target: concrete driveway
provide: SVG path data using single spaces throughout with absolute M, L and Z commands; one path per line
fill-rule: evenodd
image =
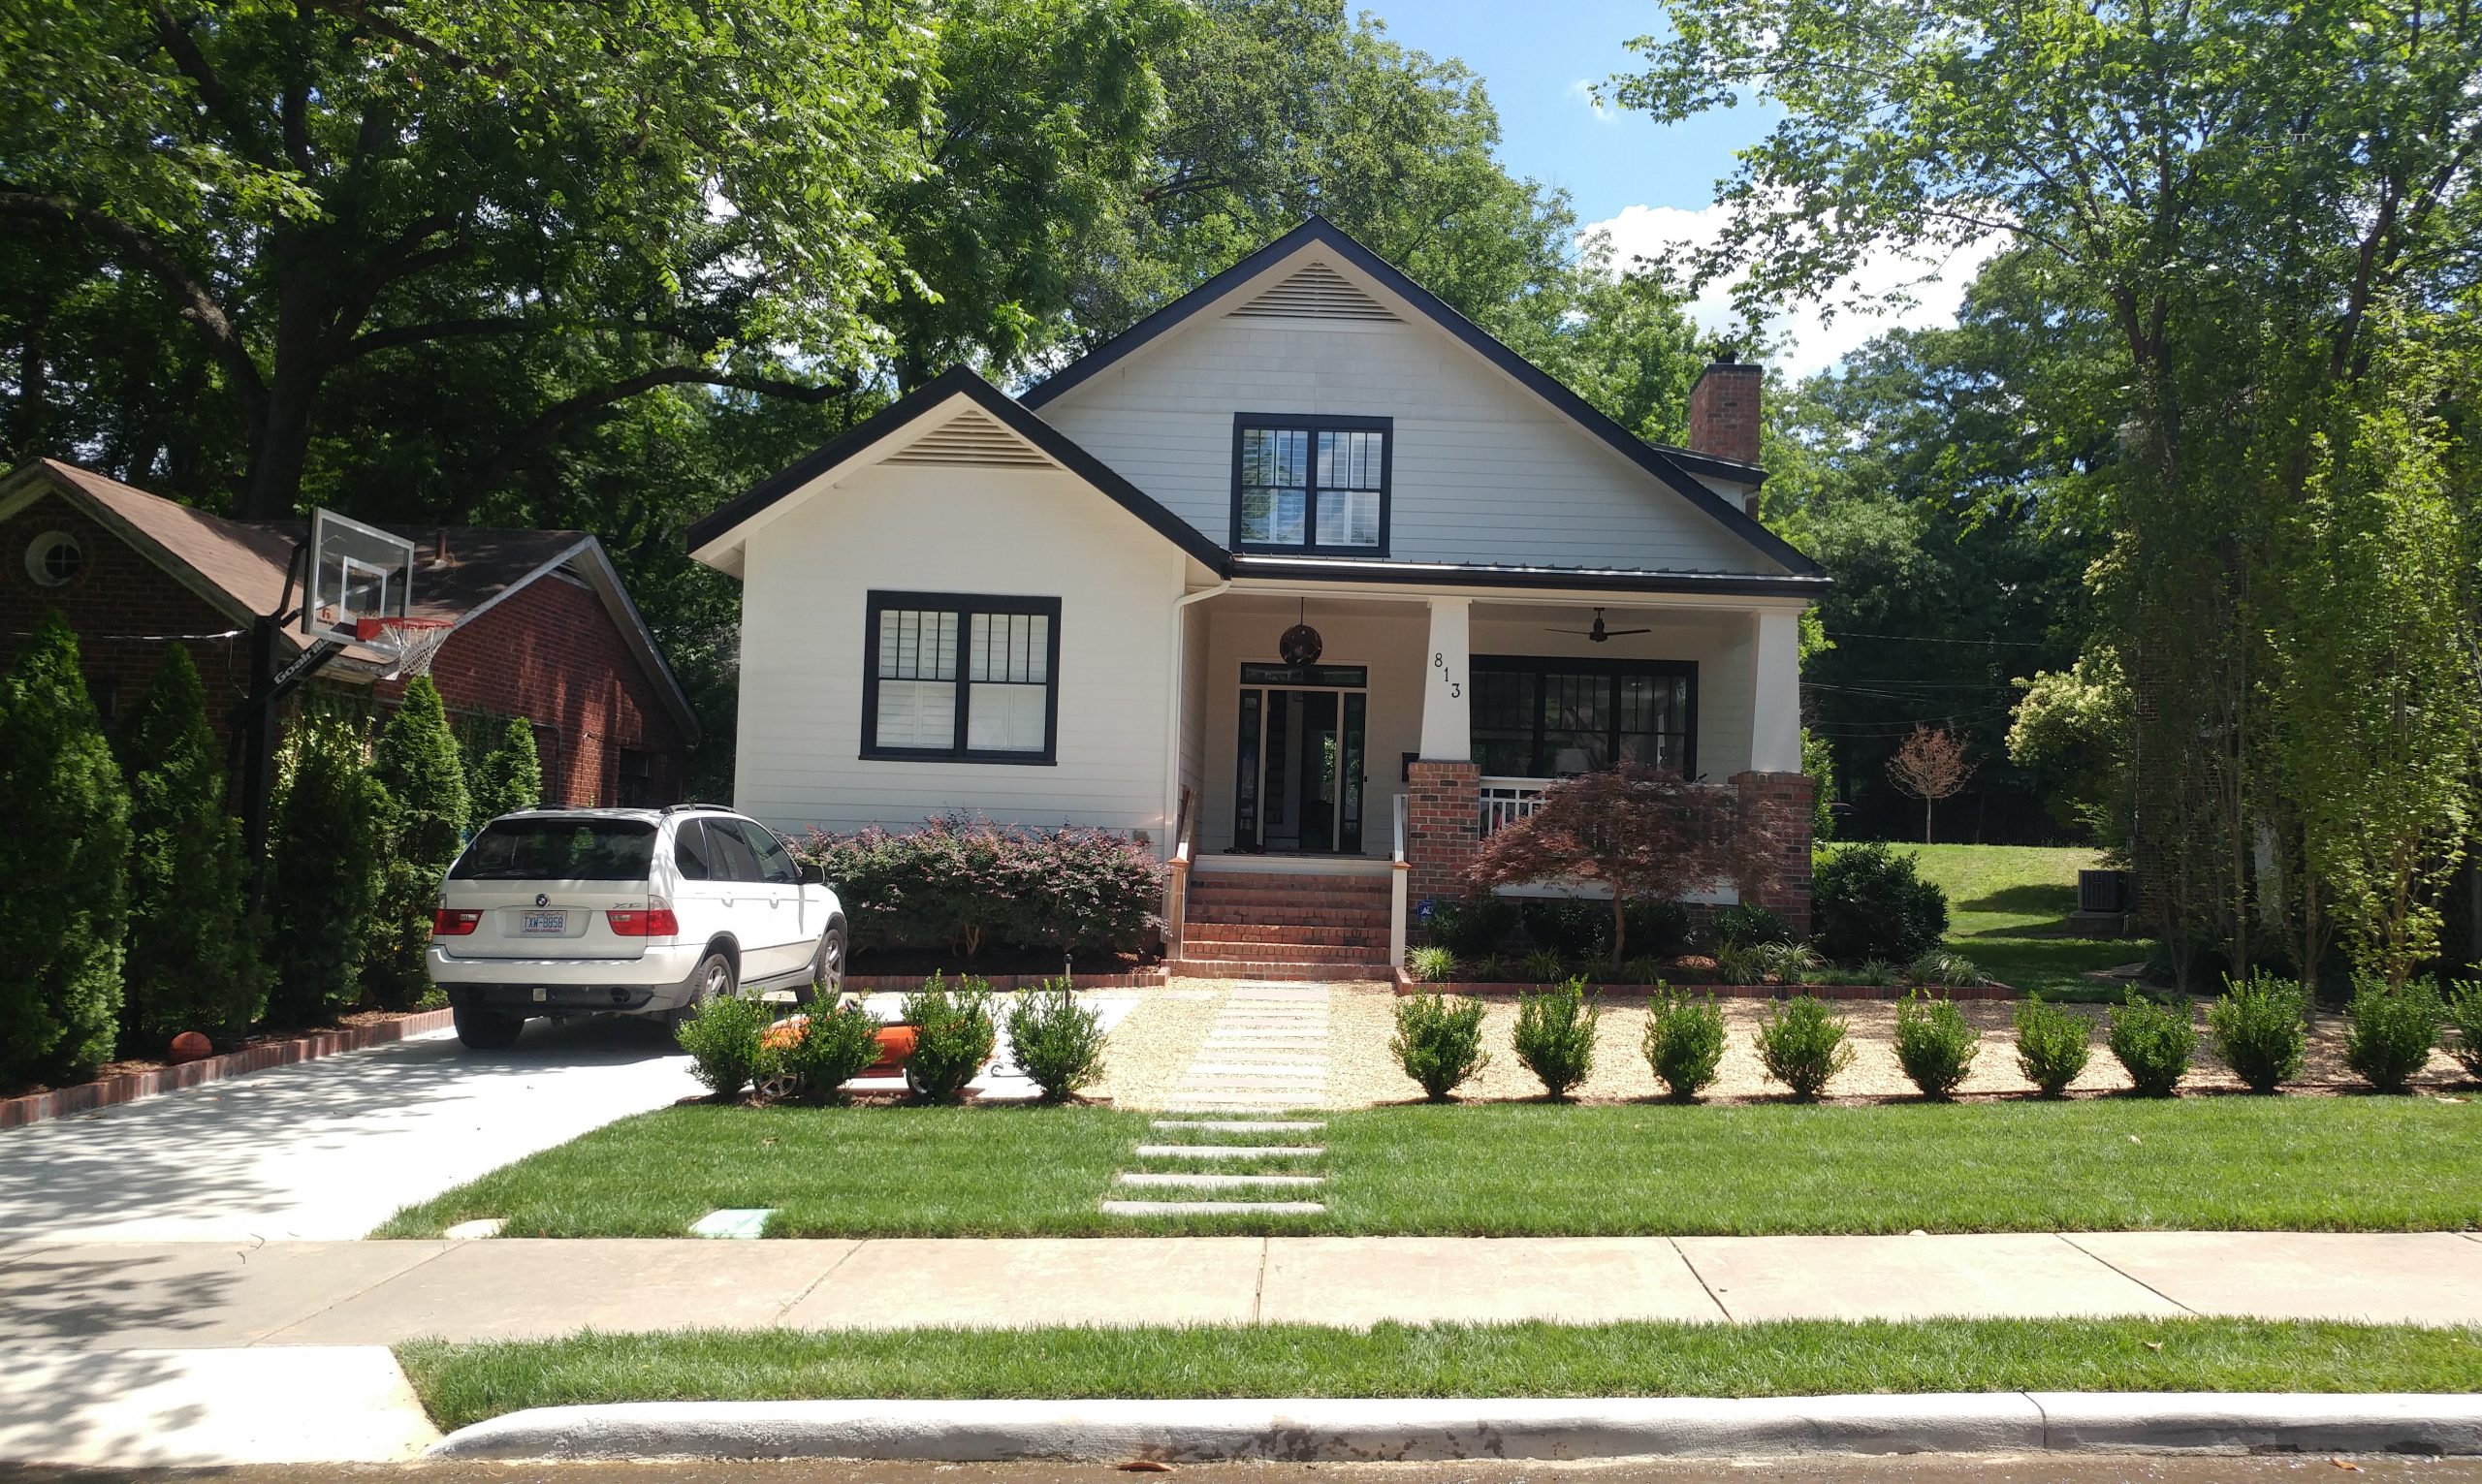
M 642 1022 L 609 1020 L 561 1025 L 536 1021 L 508 1052 L 467 1053 L 447 1032 L 280 1068 L 63 1120 L 0 1132 L 0 1241 L 265 1241 L 359 1239 L 397 1211 L 528 1153 L 561 1143 L 624 1116 L 659 1107 L 701 1091 L 663 1028 Z

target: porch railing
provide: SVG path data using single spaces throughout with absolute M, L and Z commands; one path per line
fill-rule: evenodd
M 1393 797 L 1393 838 L 1390 903 L 1389 947 L 1391 968 L 1401 970 L 1405 962 L 1408 932 L 1408 881 L 1410 869 L 1407 854 L 1409 801 L 1407 795 L 1400 793 Z
M 1543 791 L 1552 780 L 1545 778 L 1485 775 L 1480 779 L 1480 834 L 1485 838 L 1499 829 L 1530 815 L 1539 807 Z
M 1189 878 L 1193 861 L 1194 827 L 1193 791 L 1186 784 L 1180 790 L 1174 831 L 1174 843 L 1167 869 L 1163 933 L 1166 961 L 1178 961 L 1183 949 Z

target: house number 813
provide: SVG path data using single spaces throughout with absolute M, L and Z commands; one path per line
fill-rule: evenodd
M 1435 652 L 1433 663 L 1448 686 L 1452 699 L 1461 699 L 1461 682 L 1452 677 L 1448 669 L 1443 652 Z

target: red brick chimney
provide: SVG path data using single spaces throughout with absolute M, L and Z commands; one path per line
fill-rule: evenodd
M 1691 450 L 1719 458 L 1756 464 L 1760 458 L 1761 367 L 1725 359 L 1708 364 L 1690 393 L 1687 445 Z

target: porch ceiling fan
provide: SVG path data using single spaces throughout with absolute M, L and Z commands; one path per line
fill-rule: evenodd
M 1591 629 L 1581 630 L 1549 627 L 1546 631 L 1567 634 L 1581 635 L 1594 643 L 1603 643 L 1613 637 L 1650 633 L 1652 628 L 1610 629 L 1607 626 L 1604 609 L 1599 607 L 1594 610 L 1594 617 Z

